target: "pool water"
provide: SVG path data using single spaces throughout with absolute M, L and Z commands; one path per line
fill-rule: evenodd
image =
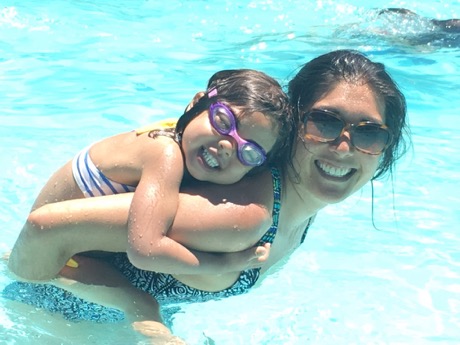
M 372 59 L 385 64 L 406 95 L 414 148 L 400 163 L 393 180 L 374 183 L 374 228 L 371 216 L 371 191 L 369 185 L 344 203 L 326 208 L 318 217 L 302 247 L 290 257 L 282 269 L 264 279 L 258 288 L 243 296 L 198 305 L 184 305 L 173 317 L 172 330 L 191 344 L 448 344 L 460 344 L 460 172 L 460 96 L 460 46 L 458 32 L 433 36 L 428 20 L 402 20 L 392 16 L 377 17 L 375 8 L 406 7 L 425 17 L 439 19 L 460 18 L 460 1 L 378 1 L 367 4 L 355 0 L 341 1 L 169 1 L 12 1 L 4 0 L 0 9 L 0 167 L 0 251 L 5 252 L 11 248 L 37 194 L 50 175 L 81 148 L 103 137 L 129 130 L 159 119 L 178 116 L 196 92 L 204 89 L 208 78 L 217 70 L 231 68 L 255 68 L 274 76 L 284 85 L 295 74 L 298 67 L 312 58 L 333 49 L 355 48 L 367 53 Z M 0 298 L 0 344 L 131 344 L 135 338 L 127 325 L 84 323 L 84 329 L 60 316 Z M 0 265 L 0 289 L 8 285 L 12 279 L 3 261 Z

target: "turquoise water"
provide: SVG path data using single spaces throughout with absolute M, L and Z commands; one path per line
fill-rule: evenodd
M 387 181 L 375 184 L 375 230 L 371 220 L 371 194 L 368 186 L 344 203 L 329 207 L 320 214 L 305 243 L 288 261 L 283 269 L 266 278 L 259 287 L 247 295 L 205 304 L 184 306 L 174 319 L 172 330 L 192 344 L 204 344 L 207 337 L 217 344 L 460 344 L 460 188 L 460 124 L 459 120 L 460 60 L 459 36 L 449 35 L 413 47 L 414 37 L 431 37 L 427 21 L 401 21 L 391 17 L 377 18 L 373 9 L 384 7 L 406 7 L 423 16 L 440 19 L 460 18 L 460 1 L 381 1 L 366 5 L 358 1 L 184 1 L 22 1 L 2 1 L 0 12 L 0 127 L 1 146 L 0 155 L 0 251 L 5 252 L 13 245 L 35 197 L 51 173 L 74 155 L 79 149 L 100 138 L 131 129 L 158 119 L 179 115 L 196 92 L 203 89 L 210 75 L 219 69 L 244 67 L 263 70 L 285 83 L 301 64 L 322 53 L 339 48 L 357 48 L 367 53 L 372 59 L 385 63 L 407 97 L 414 144 L 413 150 L 400 164 L 393 182 Z M 0 299 L 0 344 L 131 344 L 134 338 L 128 326 L 72 324 L 55 315 Z M 0 263 L 0 289 L 11 281 L 5 265 Z

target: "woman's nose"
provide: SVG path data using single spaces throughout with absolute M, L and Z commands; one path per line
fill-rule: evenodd
M 352 154 L 354 149 L 352 144 L 351 141 L 350 132 L 346 131 L 334 141 L 330 144 L 330 148 L 337 154 L 344 157 Z

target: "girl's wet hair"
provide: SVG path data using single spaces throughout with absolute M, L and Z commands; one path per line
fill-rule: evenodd
M 243 110 L 238 117 L 242 117 L 256 112 L 260 112 L 270 119 L 273 127 L 278 133 L 277 139 L 273 147 L 267 154 L 267 159 L 263 166 L 252 168 L 251 173 L 255 173 L 267 165 L 284 165 L 286 160 L 285 152 L 287 148 L 289 135 L 293 125 L 294 118 L 287 95 L 283 91 L 280 85 L 276 80 L 262 72 L 249 69 L 240 69 L 236 70 L 223 70 L 216 73 L 210 78 L 207 88 L 208 92 L 190 109 L 183 114 L 179 119 L 176 126 L 176 135 L 180 138 L 186 126 L 197 116 L 209 108 L 212 103 L 221 102 L 226 104 L 231 107 L 238 107 Z
M 291 159 L 295 148 L 294 143 L 303 122 L 305 113 L 310 110 L 314 103 L 323 97 L 337 85 L 341 82 L 366 84 L 370 86 L 378 98 L 385 106 L 385 123 L 391 130 L 394 136 L 391 144 L 383 153 L 373 179 L 375 179 L 392 172 L 396 161 L 405 153 L 410 143 L 409 132 L 406 117 L 407 108 L 405 98 L 394 81 L 386 71 L 383 64 L 373 62 L 360 52 L 349 50 L 338 50 L 320 56 L 312 60 L 303 66 L 297 74 L 289 83 L 288 93 L 296 119 L 295 122 L 297 129 L 290 138 Z

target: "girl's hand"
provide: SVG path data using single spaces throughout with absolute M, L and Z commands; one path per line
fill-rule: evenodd
M 249 261 L 254 263 L 255 267 L 261 267 L 264 262 L 268 259 L 270 252 L 271 243 L 266 243 L 262 246 L 259 246 L 255 247 L 255 251 L 255 255 L 253 259 L 249 260 Z M 250 248 L 249 250 L 254 249 L 254 248 Z
M 264 262 L 268 259 L 270 252 L 271 243 L 266 243 L 262 246 L 258 246 L 252 247 L 242 251 L 238 252 L 223 254 L 226 258 L 227 271 L 240 271 L 253 268 L 258 268 L 262 266 Z

